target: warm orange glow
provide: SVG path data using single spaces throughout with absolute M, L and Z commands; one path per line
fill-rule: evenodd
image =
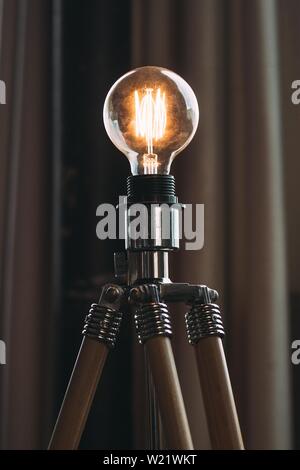
M 132 175 L 155 174 L 169 174 L 171 165 L 175 157 L 185 148 L 192 138 L 198 125 L 199 113 L 197 101 L 192 89 L 181 77 L 169 70 L 160 67 L 146 66 L 129 72 L 119 79 L 111 88 L 106 98 L 103 111 L 104 124 L 109 137 L 119 150 L 125 154 L 130 163 Z
M 144 95 L 140 101 L 139 93 L 136 89 L 135 94 L 135 114 L 136 136 L 139 137 L 145 138 L 145 142 L 147 147 L 146 155 L 154 156 L 153 143 L 163 137 L 165 132 L 167 119 L 165 93 L 162 94 L 160 88 L 158 88 L 154 98 L 153 93 L 153 89 L 147 88 Z

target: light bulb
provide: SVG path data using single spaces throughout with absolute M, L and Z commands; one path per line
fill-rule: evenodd
M 108 135 L 116 147 L 127 156 L 131 166 L 132 175 L 149 174 L 169 174 L 171 164 L 175 157 L 186 147 L 193 137 L 197 128 L 199 117 L 199 112 L 197 100 L 193 91 L 186 81 L 172 71 L 160 67 L 146 66 L 129 72 L 116 81 L 110 90 L 105 101 L 103 113 L 104 124 Z

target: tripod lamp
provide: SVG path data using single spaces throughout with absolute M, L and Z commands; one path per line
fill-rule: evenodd
M 172 320 L 169 310 L 169 303 L 183 302 L 190 307 L 185 319 L 188 339 L 195 349 L 208 425 L 213 448 L 220 449 L 243 449 L 243 444 L 221 339 L 224 332 L 219 306 L 214 303 L 218 297 L 217 292 L 207 286 L 172 282 L 169 277 L 168 253 L 178 249 L 180 240 L 179 219 L 182 206 L 178 201 L 175 190 L 175 178 L 169 174 L 172 161 L 190 142 L 196 131 L 199 118 L 198 104 L 194 92 L 184 80 L 172 71 L 157 67 L 142 67 L 126 74 L 113 85 L 106 98 L 103 113 L 105 129 L 113 143 L 129 159 L 132 175 L 127 178 L 127 210 L 125 214 L 126 237 L 125 244 L 126 252 L 115 256 L 116 283 L 102 286 L 99 303 L 92 305 L 83 328 L 84 337 L 50 444 L 49 449 L 74 449 L 78 446 L 108 351 L 116 345 L 125 306 L 129 306 L 134 319 L 138 339 L 145 349 L 157 398 L 167 449 L 192 449 L 193 445 L 170 340 L 172 333 Z M 141 205 L 145 208 L 144 229 L 137 234 L 133 233 L 130 210 L 136 205 Z

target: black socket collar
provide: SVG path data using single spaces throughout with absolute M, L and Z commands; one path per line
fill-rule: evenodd
M 178 199 L 175 193 L 175 178 L 171 175 L 136 175 L 127 177 L 127 195 L 129 203 L 161 203 L 174 204 L 178 202 Z

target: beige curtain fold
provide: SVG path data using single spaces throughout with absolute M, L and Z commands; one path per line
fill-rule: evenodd
M 229 231 L 229 248 L 230 258 L 228 267 L 229 283 L 228 315 L 230 320 L 230 356 L 234 378 L 240 397 L 243 424 L 249 448 L 289 448 L 291 444 L 290 437 L 290 406 L 288 323 L 284 209 L 282 128 L 280 98 L 280 80 L 277 2 L 271 0 L 241 3 L 235 0 L 232 4 L 231 54 L 230 103 L 230 144 L 229 151 L 231 182 L 229 190 L 229 209 L 231 213 Z
M 248 1 L 189 0 L 176 2 L 169 0 L 133 1 L 133 7 L 132 66 L 150 64 L 171 68 L 183 76 L 193 87 L 200 103 L 200 120 L 199 129 L 191 145 L 174 164 L 173 171 L 177 176 L 177 187 L 181 202 L 205 203 L 205 245 L 202 251 L 182 252 L 175 256 L 173 280 L 208 284 L 219 291 L 227 328 L 226 350 L 245 441 L 248 448 L 287 448 L 291 447 L 290 428 L 290 409 L 288 320 L 282 173 L 283 158 L 281 137 L 282 131 L 280 100 L 278 19 L 276 0 Z M 185 400 L 196 448 L 209 448 L 209 442 L 194 359 L 185 337 L 183 318 L 184 309 L 176 311 L 174 347 Z
M 46 112 L 49 80 L 47 65 L 48 56 L 47 39 L 49 31 L 44 27 L 43 6 L 38 0 L 26 1 L 5 0 L 0 4 L 3 24 L 0 63 L 0 76 L 7 84 L 7 98 L 5 106 L 1 106 L 0 173 L 0 218 L 1 248 L 0 337 L 6 342 L 7 364 L 0 369 L 0 414 L 1 418 L 0 447 L 4 449 L 28 449 L 42 446 L 41 424 L 43 419 L 45 373 L 44 369 L 46 353 L 45 349 L 48 319 L 47 293 L 49 289 L 49 208 L 46 204 L 50 169 L 48 155 L 49 143 L 46 130 L 48 119 Z

